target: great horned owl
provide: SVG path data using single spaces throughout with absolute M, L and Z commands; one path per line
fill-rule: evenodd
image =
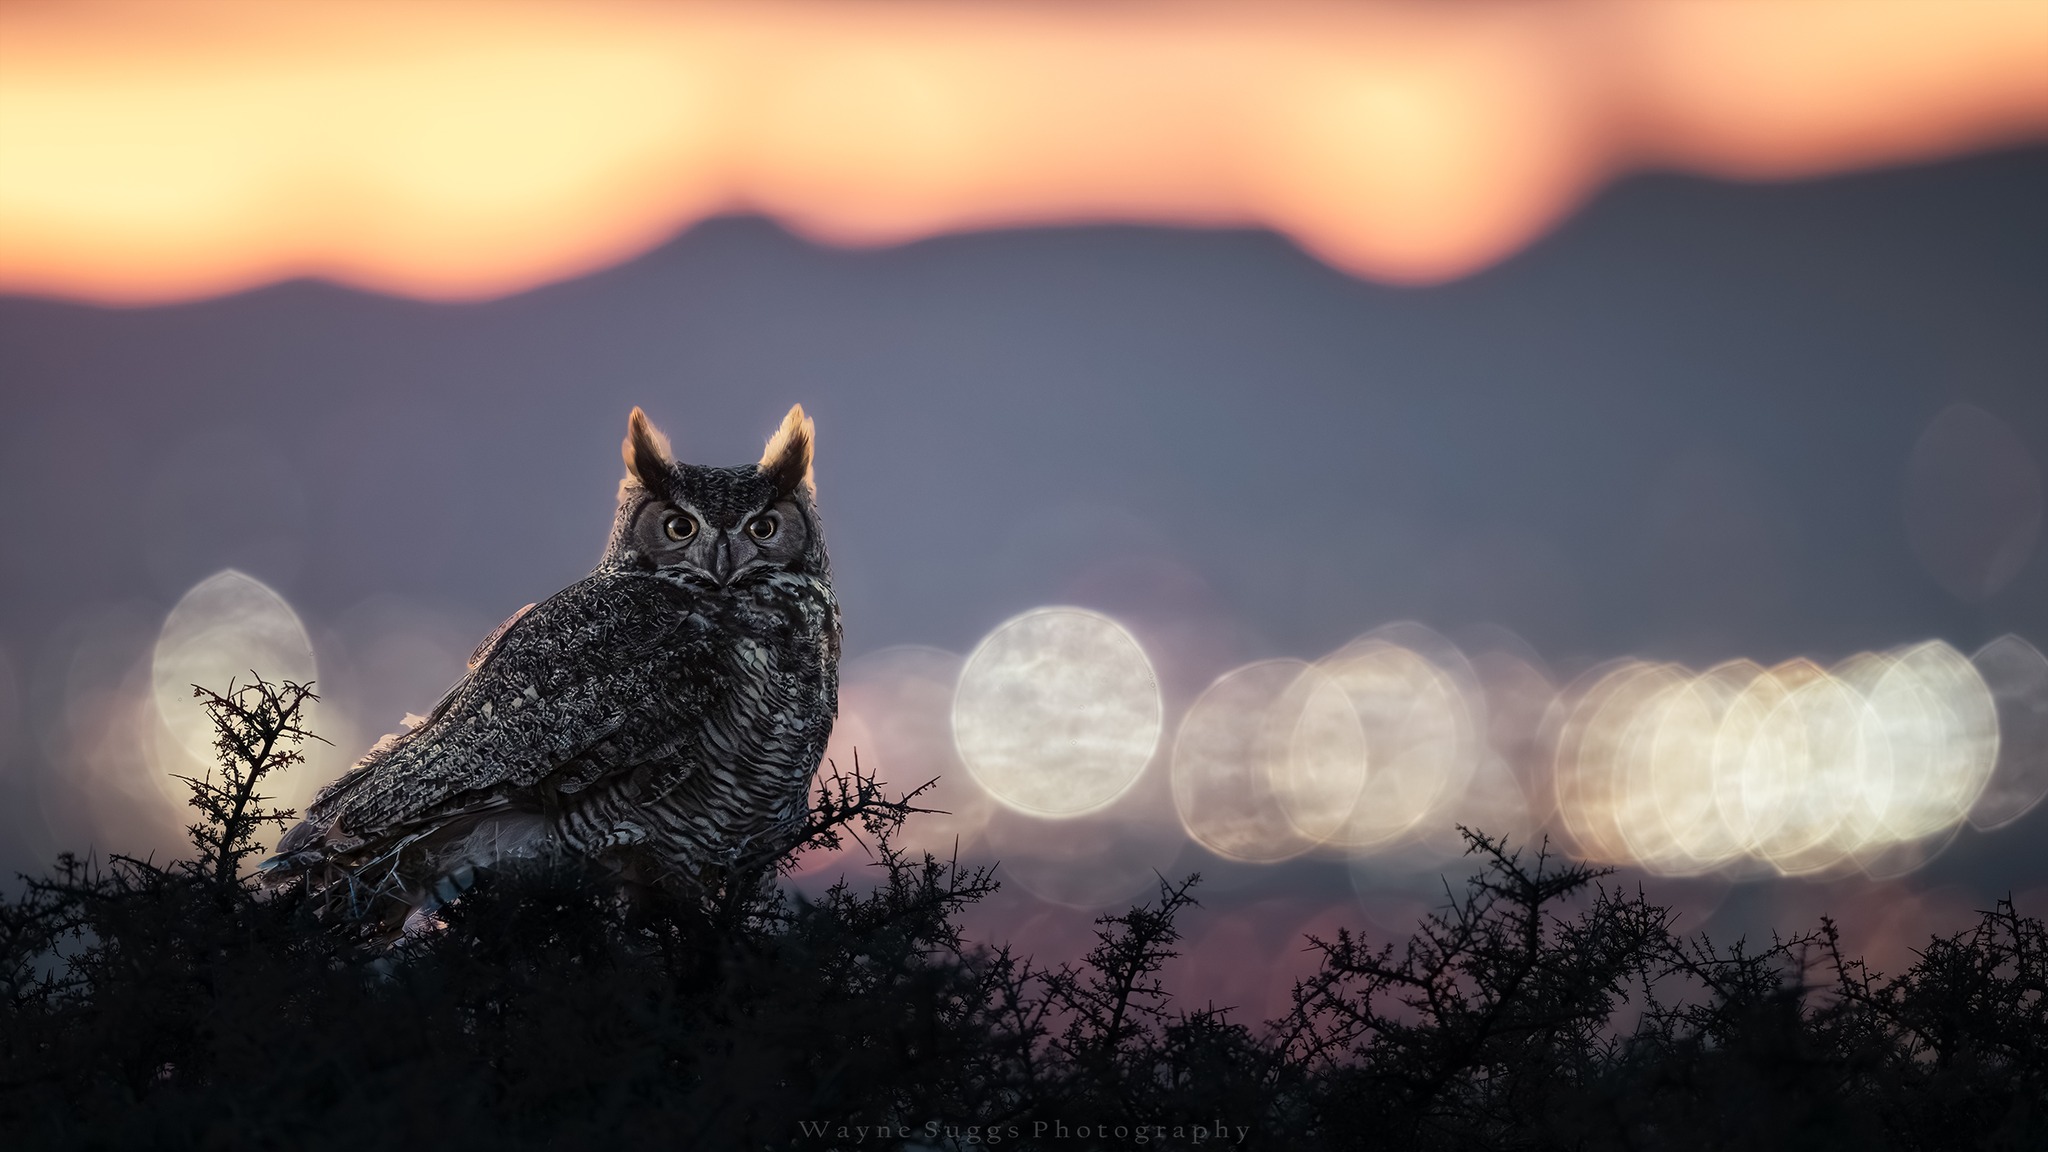
M 503 861 L 564 853 L 595 859 L 649 878 L 701 881 L 709 868 L 761 863 L 789 847 L 807 812 L 808 792 L 836 715 L 840 625 L 811 481 L 813 423 L 793 407 L 756 465 L 709 467 L 678 462 L 640 409 L 632 410 L 623 449 L 626 467 L 608 547 L 592 574 L 505 622 L 479 649 L 468 671 L 417 727 L 379 742 L 355 767 L 321 791 L 263 868 L 274 879 L 303 872 L 316 889 L 345 881 L 349 893 L 391 897 L 417 917 L 467 886 L 475 870 Z

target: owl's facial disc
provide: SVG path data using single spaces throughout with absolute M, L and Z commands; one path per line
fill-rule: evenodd
M 731 519 L 729 523 L 715 523 L 686 503 L 649 500 L 636 519 L 634 536 L 639 550 L 656 568 L 689 570 L 724 588 L 740 581 L 753 573 L 786 567 L 803 555 L 808 537 L 808 523 L 794 499 L 782 498 Z

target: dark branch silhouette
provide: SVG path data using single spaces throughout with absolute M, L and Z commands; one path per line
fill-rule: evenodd
M 287 680 L 274 684 L 252 670 L 250 683 L 237 687 L 232 680 L 223 693 L 195 684 L 193 689 L 215 730 L 216 770 L 199 777 L 175 776 L 191 789 L 190 804 L 202 817 L 186 829 L 197 853 L 196 867 L 223 891 L 239 884 L 243 860 L 261 850 L 256 838 L 267 825 L 283 830 L 298 816 L 294 810 L 264 807 L 272 798 L 256 791 L 266 779 L 305 761 L 298 746 L 308 739 L 326 741 L 303 728 L 304 705 L 319 700 L 310 687 Z

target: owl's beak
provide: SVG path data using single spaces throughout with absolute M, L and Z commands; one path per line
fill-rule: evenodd
M 721 588 L 729 584 L 734 573 L 734 567 L 729 537 L 726 532 L 720 531 L 713 548 L 710 571 L 713 578 Z

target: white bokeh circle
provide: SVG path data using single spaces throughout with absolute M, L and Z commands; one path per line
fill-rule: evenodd
M 203 763 L 213 760 L 215 734 L 210 721 L 193 694 L 194 684 L 225 693 L 230 684 L 247 685 L 253 671 L 274 682 L 285 679 L 310 684 L 316 677 L 316 664 L 310 638 L 297 613 L 275 590 L 242 572 L 227 568 L 190 589 L 167 616 L 154 649 L 151 667 L 152 695 L 161 720 L 183 750 Z
M 1032 610 L 999 625 L 970 653 L 955 692 L 952 714 L 954 743 L 971 776 L 997 801 L 1018 811 L 1044 817 L 1072 817 L 1099 809 L 1117 799 L 1136 781 L 1157 750 L 1163 728 L 1163 704 L 1154 669 L 1133 637 L 1110 617 L 1081 608 L 1050 607 Z

